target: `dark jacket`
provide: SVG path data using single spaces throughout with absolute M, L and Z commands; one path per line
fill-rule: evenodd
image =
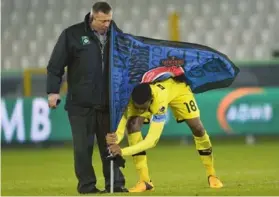
M 55 46 L 47 67 L 47 93 L 59 93 L 61 82 L 65 67 L 67 66 L 67 73 L 68 91 L 65 108 L 66 110 L 70 107 L 76 106 L 79 107 L 86 107 L 86 108 L 100 105 L 106 107 L 109 105 L 109 44 L 110 32 L 108 32 L 107 39 L 104 49 L 103 56 L 101 50 L 101 43 L 89 26 L 89 14 L 87 14 L 84 21 L 69 27 L 62 32 Z

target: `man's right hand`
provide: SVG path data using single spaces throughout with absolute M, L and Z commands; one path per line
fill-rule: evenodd
M 108 145 L 112 145 L 116 144 L 117 140 L 117 135 L 114 133 L 108 133 L 106 136 L 106 141 Z
M 60 101 L 60 95 L 58 94 L 49 94 L 48 97 L 48 104 L 50 108 L 55 109 L 59 103 Z

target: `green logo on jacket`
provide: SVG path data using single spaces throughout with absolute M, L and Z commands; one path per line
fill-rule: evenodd
M 89 40 L 88 36 L 82 36 L 81 39 L 81 41 L 83 45 L 87 45 L 90 44 L 90 40 Z

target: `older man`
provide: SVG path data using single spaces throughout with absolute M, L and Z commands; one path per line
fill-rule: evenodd
M 103 166 L 103 174 L 105 178 L 105 191 L 109 191 L 110 185 L 110 167 L 109 162 L 106 158 L 108 154 L 105 136 L 110 130 L 109 119 L 109 43 L 110 25 L 112 21 L 112 8 L 107 2 L 98 2 L 93 5 L 90 13 L 87 14 L 83 22 L 73 25 L 65 29 L 60 36 L 55 46 L 47 67 L 47 90 L 49 105 L 52 108 L 56 108 L 60 99 L 59 91 L 62 77 L 64 73 L 64 68 L 67 66 L 68 91 L 65 108 L 67 110 L 72 132 L 74 151 L 74 161 L 75 171 L 78 181 L 77 189 L 79 193 L 96 193 L 100 191 L 96 186 L 96 178 L 92 162 L 94 135 L 96 135 Z M 114 192 L 126 192 L 125 186 L 125 180 L 119 168 L 115 166 L 114 173 L 115 173 Z

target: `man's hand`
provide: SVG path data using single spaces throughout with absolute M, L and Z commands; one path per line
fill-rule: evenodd
M 106 141 L 108 145 L 112 145 L 116 144 L 117 140 L 117 135 L 114 133 L 108 133 L 106 136 Z
M 59 103 L 60 101 L 60 95 L 58 94 L 49 94 L 48 97 L 48 104 L 50 108 L 55 109 Z
M 113 156 L 120 155 L 121 157 L 122 153 L 120 146 L 117 144 L 112 144 L 114 145 L 110 145 L 109 148 L 110 151 Z

